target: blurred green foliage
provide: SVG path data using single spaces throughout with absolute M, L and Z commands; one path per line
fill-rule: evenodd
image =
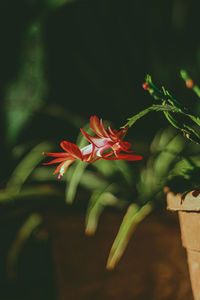
M 19 230 L 10 242 L 8 259 L 9 269 L 15 270 L 21 248 L 40 222 L 37 214 L 44 205 L 45 209 L 63 207 L 63 202 L 72 203 L 77 210 L 83 207 L 86 214 L 85 221 L 86 234 L 94 234 L 102 213 L 107 206 L 124 212 L 125 217 L 114 242 L 108 260 L 108 268 L 114 267 L 123 253 L 129 240 L 138 223 L 154 209 L 163 205 L 162 190 L 168 180 L 181 172 L 186 175 L 190 160 L 199 166 L 199 150 L 171 129 L 165 129 L 167 122 L 158 114 L 153 118 L 149 116 L 136 123 L 129 132 L 128 138 L 135 142 L 135 152 L 144 153 L 144 161 L 139 165 L 122 162 L 98 162 L 86 168 L 84 164 L 74 164 L 69 170 L 65 179 L 58 183 L 56 178 L 52 175 L 52 167 L 41 167 L 42 151 L 51 151 L 56 148 L 60 141 L 66 139 L 74 142 L 80 127 L 85 125 L 90 115 L 95 114 L 104 119 L 112 120 L 113 127 L 120 128 L 127 117 L 149 106 L 149 98 L 141 87 L 145 73 L 149 73 L 167 86 L 174 95 L 179 95 L 180 99 L 189 99 L 191 109 L 200 113 L 200 107 L 191 91 L 184 89 L 182 80 L 177 77 L 181 68 L 187 69 L 193 78 L 199 78 L 200 55 L 199 35 L 194 31 L 199 28 L 199 2 L 183 0 L 158 1 L 102 0 L 98 1 L 88 0 L 75 1 L 65 0 L 29 0 L 7 0 L 0 4 L 1 49 L 0 54 L 0 135 L 1 139 L 0 158 L 0 191 L 1 221 L 3 225 L 20 219 Z M 87 198 L 87 205 L 81 203 L 82 198 Z M 0 263 L 4 265 L 3 254 Z
M 12 146 L 16 143 L 19 135 L 26 123 L 33 117 L 34 113 L 38 111 L 45 98 L 46 86 L 46 81 L 44 75 L 44 57 L 41 33 L 41 21 L 36 21 L 28 28 L 24 34 L 25 35 L 25 39 L 23 43 L 23 49 L 21 55 L 21 66 L 14 82 L 11 83 L 7 86 L 5 94 L 5 103 L 6 139 L 7 144 Z

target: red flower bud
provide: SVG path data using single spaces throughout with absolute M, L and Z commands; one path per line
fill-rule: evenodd
M 144 90 L 148 90 L 150 86 L 149 85 L 147 82 L 144 82 L 142 85 L 142 86 Z
M 186 82 L 186 87 L 188 88 L 192 88 L 194 85 L 194 83 L 192 79 L 187 79 Z

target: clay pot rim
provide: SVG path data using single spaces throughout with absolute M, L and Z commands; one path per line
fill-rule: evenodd
M 167 210 L 178 211 L 183 211 L 200 212 L 200 195 L 196 196 L 193 195 L 193 194 L 195 190 L 188 192 L 184 198 L 183 200 L 182 195 L 181 193 L 174 194 L 168 187 L 165 187 L 164 190 L 167 200 Z

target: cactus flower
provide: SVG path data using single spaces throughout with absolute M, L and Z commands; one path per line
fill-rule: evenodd
M 42 153 L 50 157 L 54 157 L 56 158 L 47 163 L 42 163 L 46 165 L 59 163 L 54 173 L 55 174 L 59 173 L 58 178 L 60 179 L 63 175 L 69 166 L 77 159 L 88 162 L 88 163 L 92 163 L 100 159 L 111 160 L 123 160 L 132 161 L 141 160 L 143 156 L 131 154 L 134 151 L 129 151 L 131 143 L 123 141 L 129 127 L 127 127 L 118 132 L 117 130 L 112 130 L 109 126 L 107 132 L 104 126 L 102 119 L 100 119 L 96 116 L 90 116 L 90 124 L 92 129 L 97 136 L 93 136 L 88 134 L 82 129 L 80 129 L 83 134 L 89 142 L 90 144 L 80 149 L 75 144 L 65 141 L 61 141 L 60 145 L 65 152 L 57 153 Z M 121 153 L 122 150 L 126 153 Z

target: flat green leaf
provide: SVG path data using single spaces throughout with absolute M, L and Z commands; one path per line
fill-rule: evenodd
M 110 192 L 106 191 L 102 192 L 98 191 L 95 191 L 90 199 L 88 208 L 86 213 L 85 224 L 85 233 L 88 235 L 93 235 L 96 231 L 99 219 L 100 216 L 103 211 L 105 206 L 114 206 L 118 203 L 118 199 Z
M 137 114 L 130 118 L 128 118 L 128 122 L 123 126 L 121 127 L 124 128 L 128 126 L 129 127 L 133 126 L 134 123 L 141 118 L 150 112 L 153 111 L 153 106 L 148 107 L 147 109 L 143 110 Z
M 85 170 L 89 163 L 78 160 L 74 163 L 74 167 L 72 170 L 72 174 L 70 174 L 70 177 L 68 172 L 66 177 L 68 184 L 67 182 L 65 193 L 65 197 L 66 201 L 68 204 L 72 204 L 74 200 L 78 186 L 80 182 L 82 176 Z M 84 136 L 83 137 L 82 133 L 79 133 L 77 140 L 77 144 L 79 148 L 82 148 L 88 144 L 88 142 Z M 90 134 L 92 133 L 92 130 L 89 124 L 87 124 L 82 128 L 85 130 Z
M 120 228 L 113 244 L 108 258 L 107 265 L 107 269 L 113 269 L 116 265 L 120 259 L 124 252 L 130 239 L 138 224 L 152 211 L 153 207 L 152 203 L 150 202 L 149 202 L 140 208 L 135 204 L 131 204 L 128 209 L 120 226 Z
M 72 204 L 74 200 L 76 194 L 77 188 L 80 182 L 82 176 L 88 164 L 89 163 L 81 161 L 77 161 L 73 164 L 76 164 L 74 168 L 73 173 L 68 184 L 66 186 L 65 197 L 66 201 L 68 204 Z
M 13 190 L 0 190 L 0 203 L 4 203 L 6 204 L 15 200 L 22 199 L 26 199 L 39 198 L 41 201 L 41 197 L 50 196 L 48 197 L 55 196 L 62 196 L 62 194 L 59 188 L 55 187 L 46 184 L 44 185 L 39 185 L 34 187 L 30 186 L 31 187 L 27 186 L 25 187 L 19 192 L 17 192 Z
M 46 142 L 42 142 L 33 148 L 21 161 L 17 166 L 11 175 L 11 176 L 7 183 L 6 191 L 17 193 L 20 191 L 24 183 L 34 169 L 44 158 L 42 154 L 43 151 L 49 151 L 52 149 L 52 145 L 50 143 Z
M 103 193 L 99 191 L 95 191 L 92 195 L 90 199 L 88 207 L 85 218 L 85 231 L 86 235 L 92 235 L 96 232 L 97 224 L 98 226 L 98 221 L 100 216 L 103 211 L 104 207 L 101 202 L 101 198 Z
M 104 178 L 100 176 L 97 172 L 85 169 L 84 174 L 85 175 L 80 178 L 80 185 L 85 188 L 89 190 L 94 190 L 96 189 L 101 190 L 105 189 L 108 185 L 108 181 Z M 32 173 L 30 179 L 39 182 L 54 181 L 58 181 L 58 180 L 57 176 L 52 176 L 53 171 L 54 173 L 55 167 L 47 167 L 47 165 L 44 169 L 44 167 L 37 167 Z M 67 172 L 67 185 L 69 181 L 70 182 L 72 174 L 73 174 L 74 170 L 74 166 L 71 166 Z M 65 181 L 66 179 L 62 177 L 59 181 Z
M 174 113 L 178 113 L 186 115 L 181 109 L 175 106 L 169 105 L 167 104 L 157 105 L 156 104 L 152 106 L 152 110 L 155 111 L 165 111 Z
M 38 214 L 31 214 L 20 228 L 15 238 L 12 243 L 11 247 L 8 251 L 7 262 L 7 268 L 8 276 L 11 278 L 15 278 L 17 274 L 17 268 L 20 254 L 25 244 L 35 228 L 37 228 L 42 222 L 42 217 Z
M 185 115 L 185 113 L 181 111 L 181 109 L 175 106 L 170 105 L 166 104 L 158 105 L 153 104 L 153 105 L 140 112 L 132 117 L 128 119 L 128 121 L 122 128 L 129 126 L 130 127 L 138 120 L 150 112 L 155 111 L 171 112 L 176 113 L 180 113 Z

